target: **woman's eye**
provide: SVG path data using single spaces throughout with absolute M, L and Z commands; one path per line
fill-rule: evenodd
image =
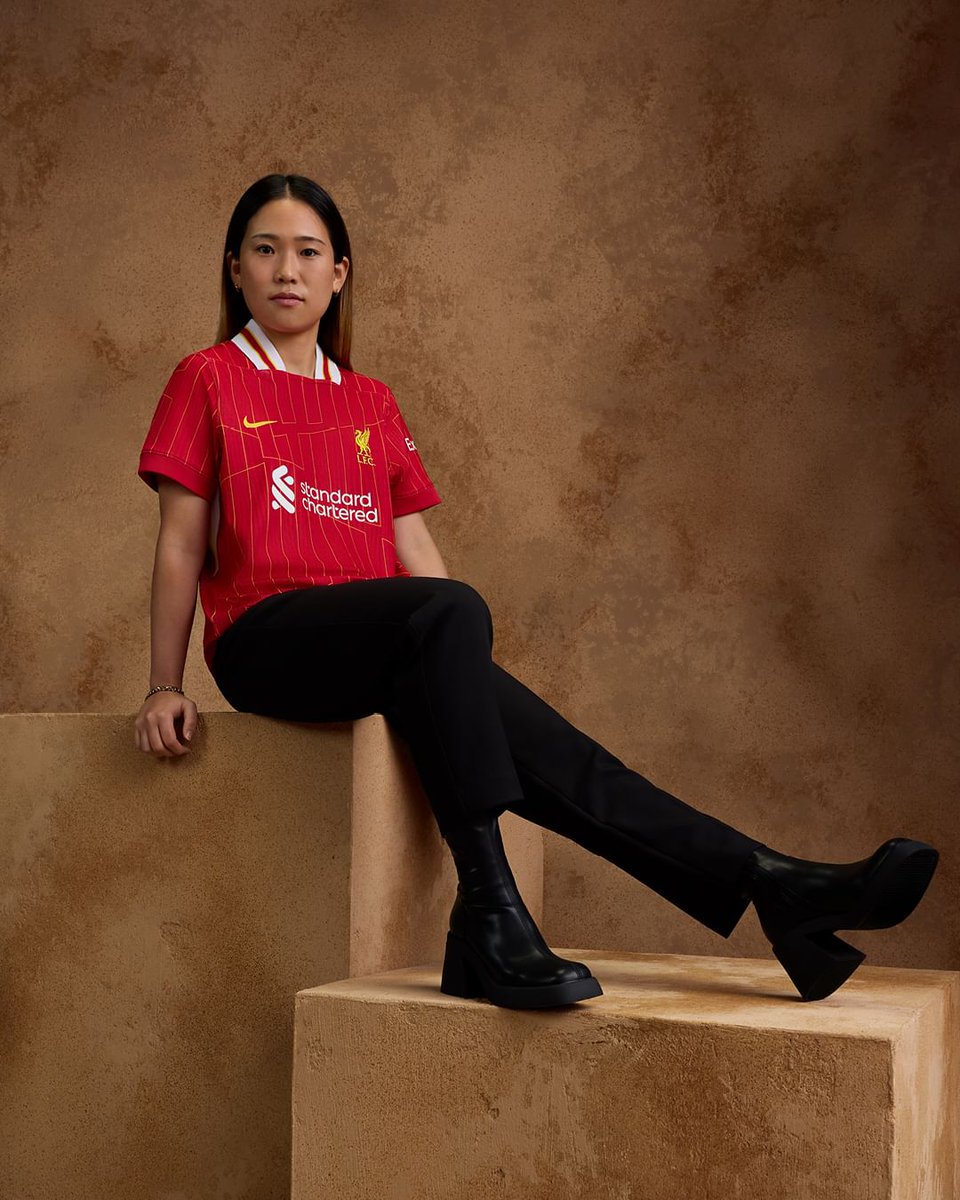
M 318 252 L 315 248 L 305 248 L 302 253 L 312 256 L 317 256 Z
M 254 248 L 256 254 L 263 250 L 272 251 L 272 247 L 267 244 L 260 244 Z

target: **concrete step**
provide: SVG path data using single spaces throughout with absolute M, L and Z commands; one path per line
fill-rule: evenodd
M 561 1009 L 521 1012 L 439 993 L 440 962 L 305 989 L 296 998 L 293 1116 L 293 1200 L 542 1200 L 586 1196 L 606 1200 L 955 1200 L 960 1193 L 957 1158 L 960 1105 L 960 976 L 958 972 L 863 966 L 836 994 L 822 1001 L 803 1003 L 775 960 L 553 949 L 562 956 L 587 962 L 605 989 L 603 996 Z
M 290 1097 L 294 995 L 305 987 L 439 956 L 457 879 L 409 758 L 380 716 L 342 725 L 309 726 L 234 713 L 208 713 L 188 755 L 159 761 L 134 748 L 131 716 L 79 714 L 0 714 L 0 1070 L 0 1194 L 18 1200 L 96 1200 L 159 1196 L 190 1200 L 226 1195 L 288 1200 L 290 1176 Z M 533 913 L 542 913 L 542 831 L 507 814 L 500 824 L 518 879 Z

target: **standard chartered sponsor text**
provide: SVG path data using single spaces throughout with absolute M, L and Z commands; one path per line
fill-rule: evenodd
M 379 511 L 372 503 L 372 493 L 356 493 L 344 492 L 339 489 L 319 489 L 305 482 L 300 482 L 301 505 L 308 511 L 320 516 L 332 517 L 341 520 L 352 520 L 362 523 L 379 524 Z

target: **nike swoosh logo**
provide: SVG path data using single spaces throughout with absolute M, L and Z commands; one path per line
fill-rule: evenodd
M 245 416 L 243 419 L 243 424 L 246 429 L 255 429 L 261 426 L 273 423 L 277 423 L 275 419 L 252 422 Z

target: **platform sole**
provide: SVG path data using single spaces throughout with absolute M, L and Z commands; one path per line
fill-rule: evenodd
M 551 1008 L 570 1004 L 604 994 L 599 983 L 594 976 L 555 984 L 534 986 L 507 986 L 496 982 L 491 976 L 482 959 L 467 942 L 452 933 L 448 933 L 441 977 L 440 990 L 445 994 L 466 998 L 486 998 L 497 1006 L 521 1009 Z

